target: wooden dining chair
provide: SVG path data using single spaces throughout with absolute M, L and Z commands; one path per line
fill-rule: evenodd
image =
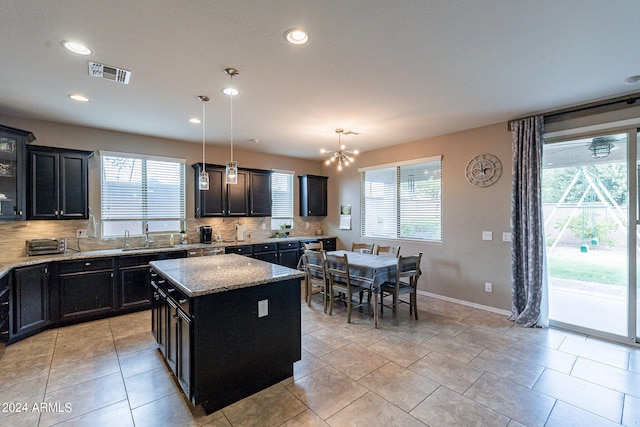
M 373 254 L 375 244 L 359 243 L 352 243 L 351 251 L 354 252 L 359 252 Z
M 329 308 L 329 314 L 332 315 L 334 298 L 336 293 L 343 294 L 346 299 L 347 311 L 347 320 L 350 324 L 352 309 L 365 305 L 370 306 L 371 290 L 367 288 L 356 285 L 351 282 L 348 259 L 347 254 L 341 255 L 337 255 L 325 253 L 326 265 L 326 272 L 329 278 L 329 296 L 328 300 Z M 362 303 L 354 304 L 353 295 L 366 291 L 368 294 L 367 303 Z
M 399 256 L 397 260 L 396 274 L 396 278 L 395 282 L 384 282 L 380 288 L 380 298 L 381 296 L 380 308 L 382 314 L 384 307 L 392 308 L 394 320 L 397 322 L 397 315 L 399 303 L 407 303 L 410 307 L 410 316 L 413 314 L 418 321 L 417 302 L 417 284 L 421 274 L 420 264 L 422 253 L 417 255 L 405 256 Z M 410 301 L 401 300 L 400 295 L 410 294 Z M 392 296 L 392 304 L 385 304 L 384 297 Z
M 308 242 L 304 243 L 304 250 L 312 250 L 316 251 L 323 250 L 323 244 L 320 240 L 320 242 Z
M 378 245 L 376 248 L 375 254 L 378 255 L 384 256 L 399 257 L 400 253 L 400 246 L 382 246 Z
M 327 296 L 328 286 L 326 270 L 325 252 L 322 250 L 305 250 L 303 254 L 304 260 L 304 266 L 306 274 L 306 280 L 305 294 L 309 308 L 311 305 L 311 299 L 313 295 L 319 293 L 323 295 L 323 304 L 324 312 L 327 313 Z

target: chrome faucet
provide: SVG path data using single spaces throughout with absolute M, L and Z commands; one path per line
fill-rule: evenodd
M 149 238 L 149 231 L 148 224 L 149 223 L 145 224 L 145 248 L 148 248 L 151 242 L 151 241 Z
M 124 243 L 123 247 L 126 248 L 127 248 L 129 244 L 128 241 L 130 237 L 130 233 L 129 230 L 125 230 L 124 233 Z

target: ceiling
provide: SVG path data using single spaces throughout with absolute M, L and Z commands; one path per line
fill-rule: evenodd
M 361 133 L 341 137 L 349 148 L 365 151 L 505 121 L 523 116 L 638 91 L 638 85 L 625 84 L 623 79 L 640 73 L 640 9 L 636 0 L 420 0 L 286 0 L 262 1 L 237 0 L 73 1 L 12 0 L 0 2 L 0 114 L 39 119 L 200 143 L 202 127 L 187 120 L 202 115 L 202 105 L 196 96 L 207 95 L 206 138 L 208 144 L 228 144 L 230 139 L 230 102 L 220 90 L 231 82 L 223 70 L 232 66 L 241 72 L 232 82 L 241 93 L 233 99 L 233 133 L 236 148 L 311 159 L 320 158 L 319 147 L 334 149 L 337 142 L 336 127 Z M 93 77 L 88 73 L 88 60 L 132 71 L 129 86 Z M 288 45 L 283 36 L 286 29 L 301 26 L 310 33 L 310 43 L 301 46 Z M 62 40 L 82 41 L 95 52 L 90 58 L 69 53 L 61 45 Z M 81 93 L 92 100 L 81 104 L 66 97 L 71 93 Z

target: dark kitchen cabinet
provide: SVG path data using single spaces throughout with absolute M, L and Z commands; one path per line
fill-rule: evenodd
M 195 217 L 260 216 L 271 216 L 271 196 L 270 171 L 242 169 L 238 170 L 238 183 L 226 185 L 225 168 L 219 165 L 206 164 L 206 170 L 209 175 L 210 185 L 208 190 L 198 190 L 199 175 L 202 169 L 202 163 L 193 164 L 195 183 Z
M 29 146 L 28 150 L 27 207 L 27 219 L 87 219 L 89 214 L 88 203 L 88 162 L 93 152 L 87 151 L 71 150 L 37 146 Z
M 249 212 L 250 216 L 267 217 L 271 216 L 272 212 L 271 174 L 271 171 L 250 171 L 249 196 Z
M 287 242 L 278 242 L 278 264 L 286 266 L 290 268 L 297 268 L 298 262 L 301 255 L 298 241 L 291 241 Z
M 25 267 L 21 267 L 14 270 L 13 294 L 12 308 L 13 314 L 13 324 L 11 328 L 10 339 L 31 333 L 35 333 L 47 326 L 49 322 L 49 264 L 41 264 L 35 266 Z
M 87 320 L 102 317 L 115 311 L 116 307 L 114 271 L 113 258 L 99 258 L 79 261 L 62 262 L 59 266 L 59 313 L 61 322 L 74 321 L 82 319 Z
M 150 280 L 150 269 L 149 262 L 155 260 L 163 259 L 184 258 L 186 253 L 182 251 L 177 252 L 168 252 L 164 254 L 123 256 L 118 258 L 118 309 L 121 311 L 131 311 L 134 309 L 140 309 L 149 308 L 151 303 L 151 290 L 149 286 Z
M 0 221 L 11 220 L 25 220 L 26 208 L 26 144 L 35 140 L 35 136 L 30 132 L 4 126 L 0 125 Z
M 225 253 L 228 254 L 236 254 L 248 256 L 252 256 L 253 252 L 253 248 L 252 245 L 238 245 L 236 246 L 226 246 L 225 249 Z
M 277 243 L 266 243 L 264 244 L 253 244 L 253 257 L 260 260 L 276 264 L 278 263 Z
M 327 216 L 327 185 L 328 177 L 311 175 L 299 175 L 300 207 L 300 216 Z
M 192 319 L 190 315 L 191 300 L 151 269 L 150 276 L 150 282 L 153 293 L 152 312 L 152 332 L 163 355 L 169 367 L 176 377 L 187 398 L 191 400 L 192 368 L 191 343 L 193 331 L 192 326 Z
M 0 279 L 0 342 L 7 342 L 9 338 L 9 306 L 10 300 L 9 296 L 10 290 L 10 286 L 9 281 L 12 275 L 8 274 L 1 278 Z

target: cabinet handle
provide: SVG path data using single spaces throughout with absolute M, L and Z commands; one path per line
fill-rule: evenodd
M 54 212 L 55 217 L 56 216 L 58 215 L 58 211 L 56 209 Z
M 162 279 L 157 282 L 163 284 L 166 283 L 166 280 Z
M 172 317 L 177 321 L 179 318 L 180 317 L 176 314 L 172 315 Z
M 2 306 L 6 305 L 10 305 L 9 304 L 8 300 L 7 302 L 4 302 L 1 304 L 0 305 L 4 305 Z
M 64 215 L 64 213 L 61 209 L 60 214 L 60 215 Z
M 308 213 L 311 214 L 312 212 L 313 211 L 309 210 Z
M 85 266 L 90 266 L 91 264 L 91 262 L 85 262 Z
M 181 304 L 181 305 L 187 302 L 187 299 L 181 299 L 183 300 L 179 300 L 179 304 Z
M 173 293 L 175 290 L 175 288 L 170 288 L 166 291 L 169 293 Z

